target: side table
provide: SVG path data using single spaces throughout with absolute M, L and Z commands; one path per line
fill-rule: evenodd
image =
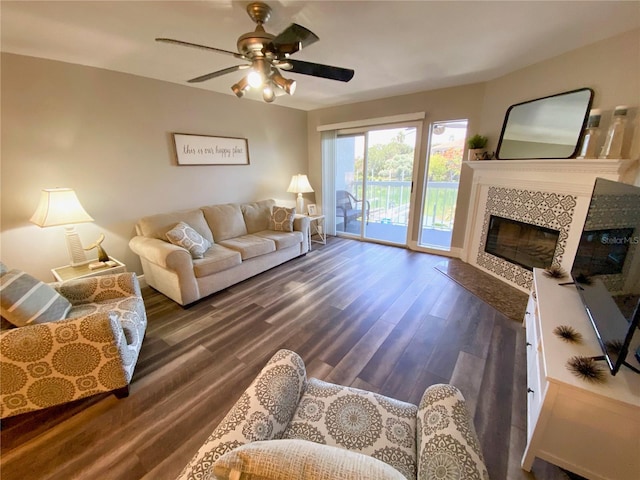
M 309 215 L 310 222 L 309 237 L 309 245 L 311 251 L 311 242 L 319 243 L 325 245 L 326 245 L 325 215 Z
M 109 257 L 111 261 L 115 262 L 116 266 L 111 267 L 107 266 L 93 270 L 89 268 L 89 264 L 87 264 L 75 267 L 68 265 L 51 269 L 52 273 L 56 281 L 60 282 L 75 279 L 92 277 L 110 274 L 113 274 L 126 272 L 126 265 L 113 257 Z

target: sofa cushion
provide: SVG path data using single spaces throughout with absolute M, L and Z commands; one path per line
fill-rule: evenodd
M 217 479 L 222 480 L 244 479 L 242 480 L 322 480 L 349 479 L 384 480 L 404 480 L 403 476 L 390 466 L 374 458 L 355 452 L 301 440 L 272 440 L 249 443 L 224 454 L 215 462 L 213 471 Z
M 295 208 L 290 208 L 274 206 L 269 220 L 269 229 L 276 231 L 282 231 L 289 232 L 293 231 L 293 222 L 296 211 Z
M 298 245 L 303 241 L 303 236 L 302 232 L 297 231 L 289 232 L 278 232 L 270 230 L 264 230 L 256 233 L 255 235 L 270 239 L 274 241 L 276 245 L 276 249 L 279 250 L 293 246 Z
M 277 249 L 273 240 L 256 235 L 244 235 L 239 237 L 233 238 L 218 243 L 226 247 L 239 252 L 242 256 L 242 260 L 245 260 L 273 252 Z
M 307 440 L 360 452 L 378 459 L 390 465 L 403 474 L 407 479 L 415 479 L 417 470 L 416 437 L 416 424 L 417 406 L 363 390 L 332 384 L 313 378 L 308 381 L 307 388 L 301 399 L 293 418 L 282 438 Z
M 166 236 L 171 243 L 182 247 L 189 251 L 193 259 L 203 258 L 205 252 L 212 246 L 212 242 L 202 237 L 199 233 L 184 222 L 179 222 L 174 228 L 167 232 Z
M 168 231 L 174 228 L 177 223 L 182 222 L 186 223 L 199 233 L 203 237 L 213 243 L 213 239 L 212 232 L 206 222 L 202 210 L 197 209 L 185 210 L 170 213 L 153 215 L 141 218 L 136 225 L 138 233 L 146 237 L 155 238 L 165 241 L 167 241 L 166 235 Z
M 245 222 L 239 204 L 224 204 L 222 205 L 215 205 L 202 207 L 202 211 L 216 242 L 222 241 L 247 234 Z
M 0 314 L 8 321 L 18 327 L 27 325 L 51 322 L 65 319 L 71 307 L 71 303 L 50 286 L 26 273 L 19 270 L 12 269 L 0 277 Z
M 251 234 L 268 229 L 269 221 L 271 214 L 271 209 L 275 204 L 275 200 L 266 200 L 257 202 L 244 204 L 240 207 L 244 218 L 247 230 L 247 233 Z
M 204 258 L 195 260 L 193 262 L 194 273 L 197 278 L 201 278 L 219 272 L 226 270 L 242 263 L 241 253 L 227 248 L 218 244 L 215 244 L 204 253 Z

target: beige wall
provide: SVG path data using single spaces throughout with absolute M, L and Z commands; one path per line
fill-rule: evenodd
M 142 273 L 138 257 L 129 250 L 128 241 L 134 233 L 134 221 L 144 215 L 223 202 L 239 202 L 270 198 L 295 200 L 286 190 L 292 174 L 307 172 L 306 112 L 247 100 L 193 88 L 99 69 L 2 53 L 1 219 L 0 258 L 11 267 L 21 268 L 47 281 L 53 280 L 49 269 L 68 263 L 62 227 L 40 228 L 28 222 L 38 202 L 40 189 L 61 186 L 75 188 L 83 206 L 97 221 L 76 226 L 85 245 L 89 245 L 103 232 L 107 236 L 103 244 L 109 254 L 125 262 L 131 271 Z M 171 132 L 193 133 L 248 138 L 251 162 L 249 166 L 176 166 Z
M 603 109 L 601 129 L 605 130 L 615 106 L 625 104 L 632 107 L 629 113 L 631 125 L 637 120 L 640 101 L 640 29 L 636 29 L 517 71 L 494 80 L 487 82 L 482 115 L 482 127 L 490 136 L 490 149 L 496 148 L 506 111 L 510 105 L 537 98 L 583 87 L 591 88 L 595 91 L 593 107 Z M 629 129 L 623 151 L 629 159 L 640 157 L 639 145 L 630 153 L 633 131 Z M 637 130 L 634 135 L 640 135 Z
M 317 131 L 318 126 L 341 122 L 413 112 L 423 111 L 427 113 L 420 158 L 426 158 L 428 125 L 436 121 L 464 118 L 469 118 L 469 134 L 480 133 L 489 137 L 488 151 L 495 151 L 498 142 L 506 110 L 512 104 L 582 87 L 591 87 L 595 92 L 594 107 L 603 109 L 603 130 L 605 129 L 615 105 L 626 104 L 631 106 L 629 127 L 622 152 L 629 158 L 640 158 L 640 115 L 637 110 L 640 103 L 640 28 L 528 67 L 485 83 L 432 91 L 330 108 L 309 112 L 308 138 L 309 148 L 309 173 L 315 185 L 319 185 L 321 178 L 321 155 L 320 136 Z M 455 249 L 464 246 L 464 235 L 472 176 L 471 170 L 463 166 L 452 245 Z M 316 200 L 321 204 L 321 200 L 316 192 Z M 636 183 L 640 184 L 640 171 Z M 417 224 L 413 230 L 417 235 Z

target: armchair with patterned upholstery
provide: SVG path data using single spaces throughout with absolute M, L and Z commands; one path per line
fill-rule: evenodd
M 343 228 L 346 232 L 349 220 L 355 220 L 361 217 L 368 223 L 369 221 L 370 205 L 369 201 L 363 201 L 358 199 L 351 193 L 345 190 L 336 190 L 336 219 L 341 218 L 343 222 Z
M 433 385 L 426 390 L 418 406 L 364 390 L 332 384 L 316 379 L 307 380 L 304 362 L 296 353 L 281 349 L 270 360 L 180 474 L 179 480 L 222 480 L 243 478 L 313 480 L 344 478 L 429 480 L 452 478 L 460 480 L 487 480 L 488 475 L 473 424 L 460 391 L 452 385 Z
M 25 304 L 29 293 L 33 296 L 44 290 L 54 295 L 59 294 L 66 307 L 55 315 L 63 315 L 61 320 L 43 319 L 42 308 L 32 315 L 24 326 L 11 327 L 3 318 L 3 327 L 0 333 L 0 419 L 64 403 L 103 392 L 115 391 L 118 397 L 128 396 L 128 391 L 145 333 L 147 321 L 145 308 L 137 278 L 134 273 L 125 273 L 72 280 L 63 283 L 45 284 L 31 278 L 33 287 L 18 289 L 19 300 L 12 300 L 7 292 L 17 275 L 12 271 L 2 277 L 2 317 L 15 309 L 14 305 Z M 46 305 L 53 305 L 58 300 L 50 300 Z

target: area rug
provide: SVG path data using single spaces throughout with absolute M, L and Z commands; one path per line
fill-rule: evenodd
M 507 317 L 515 321 L 522 321 L 524 316 L 528 298 L 527 294 L 481 270 L 458 259 L 450 259 L 436 265 L 436 269 L 496 309 Z

